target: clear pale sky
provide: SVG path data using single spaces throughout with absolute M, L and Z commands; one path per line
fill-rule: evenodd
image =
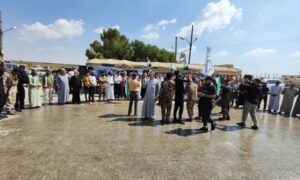
M 192 63 L 204 63 L 207 45 L 212 47 L 212 63 L 217 64 L 233 64 L 242 69 L 244 73 L 261 74 L 267 73 L 292 74 L 300 74 L 300 19 L 299 14 L 300 0 L 261 0 L 257 1 L 249 0 L 200 0 L 106 0 L 53 0 L 49 1 L 33 0 L 21 0 L 17 1 L 1 0 L 0 5 L 4 23 L 4 30 L 14 26 L 18 26 L 17 30 L 4 33 L 4 42 L 5 58 L 10 59 L 20 59 L 25 60 L 83 64 L 86 62 L 85 51 L 93 40 L 99 39 L 99 32 L 106 28 L 112 27 L 117 28 L 131 40 L 137 39 L 170 50 L 174 45 L 176 35 L 189 38 L 191 24 L 195 24 L 195 35 L 198 39 L 194 45 L 192 56 Z M 178 44 L 180 51 L 187 49 L 188 42 L 180 40 Z

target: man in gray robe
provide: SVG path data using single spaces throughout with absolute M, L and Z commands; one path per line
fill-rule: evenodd
M 296 85 L 292 84 L 291 85 L 289 88 L 285 88 L 282 93 L 283 95 L 283 99 L 280 110 L 281 113 L 287 116 L 290 116 L 290 112 L 291 113 L 294 101 L 294 98 L 297 96 L 298 92 L 296 88 L 293 87 Z
M 268 112 L 271 113 L 273 109 L 274 113 L 278 113 L 277 112 L 279 108 L 280 98 L 280 96 L 282 92 L 282 87 L 278 86 L 280 85 L 280 82 L 278 81 L 276 81 L 276 85 L 275 85 L 271 87 L 270 96 L 269 104 L 268 108 Z
M 298 97 L 293 110 L 292 115 L 293 117 L 297 117 L 297 114 L 300 115 L 300 89 L 298 92 Z
M 64 68 L 61 68 L 60 73 L 57 77 L 56 81 L 56 85 L 58 90 L 57 89 L 58 100 L 58 104 L 62 105 L 68 102 L 69 100 L 69 77 Z
M 146 93 L 144 98 L 144 102 L 142 110 L 142 115 L 146 120 L 150 119 L 153 120 L 155 115 L 155 103 L 159 95 L 159 90 L 160 86 L 158 80 L 155 79 L 155 76 L 153 72 L 150 72 L 149 77 L 150 75 L 150 79 L 146 84 Z

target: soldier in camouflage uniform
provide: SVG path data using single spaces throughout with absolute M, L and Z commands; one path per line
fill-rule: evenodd
M 2 61 L 0 64 L 0 119 L 2 119 L 6 117 L 8 117 L 1 114 L 4 106 L 6 103 L 6 83 L 8 75 L 7 71 L 6 73 L 5 65 Z
M 197 92 L 198 94 L 198 87 L 196 83 L 196 79 L 197 78 L 193 77 L 193 80 L 187 84 L 185 91 L 186 91 L 187 97 L 187 102 L 186 107 L 187 105 L 187 110 L 189 118 L 189 119 L 185 121 L 187 121 L 192 122 L 193 118 L 193 113 L 195 101 L 199 100 L 198 99 Z
M 18 69 L 16 68 L 14 68 L 9 75 L 9 76 L 6 83 L 7 87 L 6 96 L 7 94 L 7 100 L 6 104 L 7 108 L 7 115 L 13 115 L 17 114 L 15 112 L 14 106 L 16 102 L 17 87 L 18 83 L 18 75 L 17 77 Z
M 172 74 L 168 72 L 165 80 L 162 84 L 161 86 L 159 98 L 160 98 L 161 106 L 162 119 L 162 123 L 167 122 L 169 122 L 170 114 L 171 114 L 172 104 L 174 93 L 175 87 L 175 83 L 172 79 Z

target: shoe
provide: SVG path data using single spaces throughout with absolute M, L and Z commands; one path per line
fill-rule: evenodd
M 236 123 L 237 125 L 243 128 L 246 126 L 245 123 L 241 122 L 240 123 Z
M 177 123 L 178 121 L 176 117 L 173 118 L 173 123 Z
M 208 128 L 204 126 L 205 127 L 200 128 L 199 130 L 204 132 L 208 132 Z
M 185 122 L 181 120 L 178 120 L 178 123 L 181 124 L 185 124 Z
M 298 118 L 296 117 L 298 116 L 293 114 L 292 117 L 294 118 Z
M 218 118 L 218 120 L 223 121 L 227 119 L 223 117 L 219 117 L 221 118 Z
M 214 122 L 211 126 L 211 131 L 215 130 L 217 124 L 215 123 Z
M 9 111 L 8 110 L 7 115 L 16 115 L 16 113 L 14 112 Z
M 7 118 L 9 117 L 6 115 L 0 114 L 0 120 Z
M 196 120 L 201 120 L 201 117 L 199 116 L 194 118 Z
M 226 120 L 230 120 L 230 116 L 229 115 L 226 119 Z
M 186 118 L 186 122 L 192 122 L 194 120 L 192 118 L 188 118 L 187 120 Z
M 257 130 L 260 128 L 256 125 L 254 125 L 250 127 L 253 128 L 251 129 Z

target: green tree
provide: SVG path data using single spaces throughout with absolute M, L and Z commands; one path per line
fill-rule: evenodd
M 104 31 L 100 35 L 100 40 L 102 41 L 97 41 L 97 40 L 90 44 L 90 48 L 86 50 L 85 53 L 89 60 L 96 58 L 102 58 L 125 59 L 135 61 L 139 61 L 146 62 L 148 57 L 153 62 L 159 61 L 160 62 L 173 62 L 175 59 L 175 54 L 164 49 L 161 49 L 156 46 L 152 45 L 146 45 L 143 41 L 135 40 L 130 43 L 128 38 L 120 33 L 117 29 L 109 29 Z

